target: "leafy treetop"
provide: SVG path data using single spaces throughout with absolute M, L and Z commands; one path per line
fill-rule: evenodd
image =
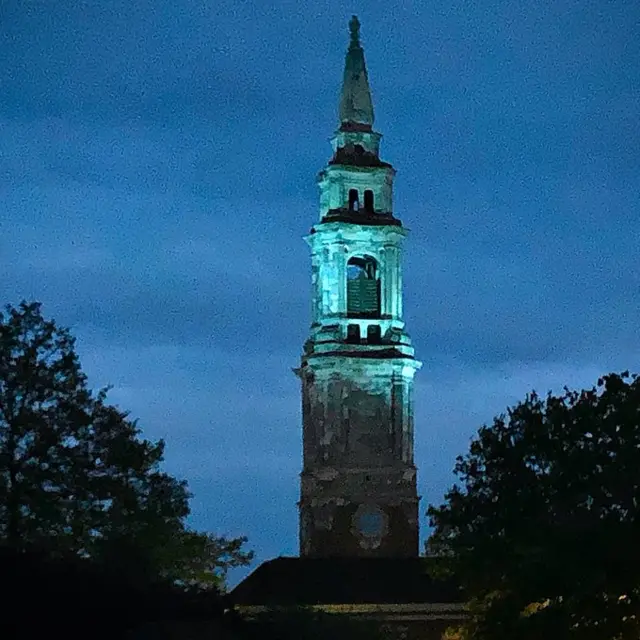
M 472 616 L 461 637 L 485 639 L 554 637 L 608 640 L 637 637 L 640 630 L 640 417 L 640 379 L 626 372 L 604 376 L 593 389 L 549 395 L 544 400 L 534 393 L 478 432 L 466 455 L 458 457 L 454 470 L 460 481 L 449 490 L 442 505 L 429 507 L 428 514 L 434 531 L 428 543 L 428 552 L 445 557 L 448 568 L 462 582 L 472 603 Z
M 161 471 L 165 442 L 142 439 L 135 421 L 130 420 L 127 413 L 106 403 L 108 388 L 92 394 L 80 365 L 71 333 L 42 316 L 40 304 L 23 302 L 17 307 L 6 306 L 6 313 L 0 313 L 0 542 L 14 549 L 45 549 L 53 556 L 73 554 L 122 568 L 123 572 L 137 580 L 166 579 L 178 584 L 222 586 L 228 568 L 248 564 L 253 554 L 244 549 L 245 538 L 229 539 L 191 530 L 184 524 L 189 512 L 189 494 L 186 482 Z

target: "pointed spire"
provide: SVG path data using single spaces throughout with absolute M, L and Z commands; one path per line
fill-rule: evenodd
M 354 15 L 349 22 L 350 36 L 350 44 L 346 55 L 343 82 L 339 111 L 341 125 L 348 124 L 365 125 L 370 128 L 374 121 L 373 107 L 364 56 L 364 52 L 361 46 L 359 37 L 360 25 L 358 18 Z

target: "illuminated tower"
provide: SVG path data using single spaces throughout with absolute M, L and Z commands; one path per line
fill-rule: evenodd
M 359 38 L 359 23 L 355 15 L 349 23 L 351 38 L 346 57 L 339 111 L 339 127 L 332 140 L 333 157 L 318 177 L 320 192 L 320 219 L 306 238 L 312 253 L 313 312 L 310 336 L 305 345 L 300 368 L 296 370 L 302 382 L 303 412 L 303 470 L 301 476 L 300 523 L 300 555 L 310 557 L 352 556 L 407 557 L 418 556 L 418 501 L 413 450 L 413 378 L 421 363 L 417 361 L 403 322 L 402 297 L 401 244 L 407 232 L 392 212 L 392 189 L 395 169 L 379 157 L 380 134 L 373 131 L 374 114 L 363 52 Z

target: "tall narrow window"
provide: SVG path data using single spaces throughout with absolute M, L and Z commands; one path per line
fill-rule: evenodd
M 378 325 L 370 325 L 367 329 L 367 342 L 371 344 L 379 344 L 381 341 L 381 327 Z
M 352 343 L 359 343 L 361 339 L 360 329 L 360 325 L 351 324 L 347 326 L 347 342 Z
M 349 189 L 349 211 L 359 211 L 359 197 L 357 189 Z
M 374 195 L 372 190 L 365 190 L 364 195 L 364 208 L 367 213 L 374 213 Z
M 354 317 L 378 317 L 380 313 L 380 284 L 377 264 L 374 258 L 367 256 L 351 258 L 347 264 L 347 315 Z

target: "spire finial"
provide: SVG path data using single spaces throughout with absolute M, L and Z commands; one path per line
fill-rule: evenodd
M 356 15 L 353 15 L 349 23 L 349 27 L 351 39 L 350 46 L 353 47 L 360 47 L 360 23 Z
M 354 14 L 349 22 L 350 38 L 350 44 L 346 54 L 345 65 L 339 112 L 341 125 L 347 123 L 360 125 L 371 126 L 374 120 L 373 109 L 363 50 L 360 43 L 360 22 Z

